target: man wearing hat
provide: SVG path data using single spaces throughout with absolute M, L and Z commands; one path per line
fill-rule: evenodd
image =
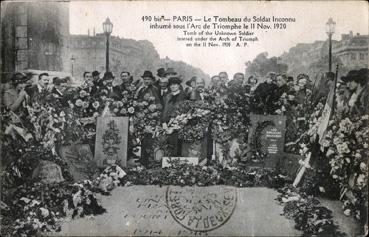
M 155 78 L 152 73 L 151 71 L 144 71 L 143 75 L 141 76 L 143 80 L 143 85 L 138 89 L 136 93 L 136 97 L 138 101 L 142 101 L 146 100 L 151 97 L 155 98 L 154 99 L 154 103 L 158 105 L 160 105 L 159 93 L 157 87 L 154 86 Z M 140 161 L 143 165 L 147 166 L 148 165 L 150 160 L 153 159 L 153 147 L 154 141 L 151 135 L 150 136 L 149 134 L 144 136 L 141 142 L 141 157 Z
M 157 70 L 157 74 L 156 74 L 158 78 L 157 79 L 154 84 L 157 88 L 160 88 L 160 79 L 165 78 L 165 70 L 164 68 L 160 68 Z
M 164 77 L 163 78 L 159 78 L 159 95 L 160 101 L 162 105 L 163 107 L 164 105 L 164 99 L 167 94 L 171 92 L 169 90 L 168 87 L 168 78 Z
M 68 87 L 67 89 L 67 79 L 65 78 L 54 77 L 53 80 L 53 84 L 54 86 L 51 91 L 53 98 L 59 101 L 62 107 L 63 106 L 68 106 L 68 100 L 72 99 L 73 95 L 72 96 L 73 91 L 70 91 Z
M 102 83 L 102 82 L 100 78 L 100 73 L 99 72 L 95 70 L 95 71 L 92 72 L 92 79 L 94 83 Z
M 100 78 L 100 74 L 98 71 L 94 71 L 92 72 L 93 84 L 90 91 L 90 95 L 93 96 L 104 94 L 108 95 L 110 92 L 112 87 L 111 85 L 114 78 L 114 74 L 113 76 L 112 72 L 105 72 L 103 78 Z M 110 87 L 110 91 L 109 89 Z
M 58 98 L 63 96 L 63 94 L 62 90 L 63 90 L 62 86 L 61 86 L 64 81 L 64 80 L 58 77 L 54 77 L 53 80 L 53 85 L 54 85 L 51 91 L 51 92 L 54 96 Z
M 174 68 L 167 68 L 167 69 L 163 75 L 166 77 L 177 76 L 177 72 L 175 72 Z
M 143 85 L 137 90 L 136 97 L 139 101 L 141 101 L 149 97 L 154 97 L 155 99 L 155 104 L 160 104 L 160 100 L 159 95 L 158 88 L 153 85 L 155 81 L 155 77 L 153 75 L 151 71 L 145 71 L 143 75 L 141 76 L 143 80 Z
M 254 111 L 258 111 L 256 112 L 262 114 L 265 112 L 269 109 L 268 106 L 270 106 L 270 98 L 271 94 L 275 89 L 276 91 L 277 85 L 273 82 L 275 81 L 276 73 L 272 72 L 269 72 L 266 77 L 266 80 L 258 85 L 255 90 L 252 104 L 253 108 Z
M 103 81 L 104 80 L 100 79 L 100 73 L 97 71 L 93 71 L 92 74 L 92 84 L 90 91 L 90 95 L 92 96 L 97 94 L 101 88 L 102 86 L 103 88 Z

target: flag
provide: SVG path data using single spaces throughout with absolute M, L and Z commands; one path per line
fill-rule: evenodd
M 319 136 L 319 143 L 321 144 L 322 141 L 325 135 L 326 130 L 328 126 L 331 116 L 334 103 L 335 86 L 333 86 L 330 91 L 327 98 L 326 103 L 323 110 L 322 114 L 319 120 L 320 122 L 318 128 L 317 133 Z
M 319 138 L 318 142 L 317 139 L 314 141 L 312 150 L 308 154 L 304 161 L 298 162 L 300 163 L 300 167 L 297 173 L 297 175 L 293 183 L 293 186 L 296 187 L 300 182 L 304 174 L 309 167 L 310 169 L 310 162 L 311 158 L 316 156 L 319 149 L 316 149 L 317 143 L 317 141 L 320 145 L 325 135 L 326 130 L 328 126 L 330 118 L 333 113 L 335 97 L 336 86 L 337 82 L 338 66 L 337 64 L 334 83 L 329 93 L 321 116 L 319 120 L 318 130 L 317 133 L 319 136 Z
M 330 118 L 333 113 L 335 97 L 337 80 L 338 69 L 338 65 L 337 64 L 335 77 L 334 82 L 334 83 L 329 93 L 321 116 L 319 120 L 320 122 L 318 128 L 317 134 L 319 135 L 319 144 L 322 144 L 323 138 L 324 140 L 326 130 L 328 126 Z

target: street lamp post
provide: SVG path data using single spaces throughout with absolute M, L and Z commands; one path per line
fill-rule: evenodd
M 109 39 L 111 32 L 112 34 L 113 25 L 109 18 L 106 18 L 105 22 L 103 24 L 103 29 L 106 36 L 106 72 L 110 71 L 109 70 Z
M 74 62 L 76 58 L 75 58 L 73 54 L 70 59 L 71 61 L 71 74 L 73 78 L 74 70 Z
M 329 72 L 333 71 L 332 70 L 332 35 L 334 34 L 336 25 L 336 21 L 335 23 L 332 18 L 329 18 L 328 22 L 326 24 L 326 32 L 328 36 L 329 40 Z

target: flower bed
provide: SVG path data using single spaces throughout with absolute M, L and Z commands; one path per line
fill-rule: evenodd
M 321 205 L 321 203 L 313 196 L 309 196 L 302 192 L 297 192 L 295 188 L 287 186 L 286 187 L 279 189 L 280 194 L 277 199 L 284 206 L 283 211 L 283 215 L 290 219 L 293 219 L 295 222 L 295 229 L 303 231 L 303 236 L 315 236 L 313 235 L 322 236 L 346 236 L 338 230 L 338 226 L 333 223 L 332 214 L 331 210 Z

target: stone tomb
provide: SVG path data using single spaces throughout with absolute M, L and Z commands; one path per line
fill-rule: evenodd
M 166 186 L 162 187 L 154 186 L 133 186 L 129 187 L 119 187 L 114 190 L 111 196 L 100 196 L 103 206 L 107 209 L 107 213 L 89 218 L 82 218 L 63 222 L 61 231 L 52 235 L 57 236 L 300 236 L 301 232 L 294 229 L 294 222 L 280 215 L 283 211 L 281 206 L 274 200 L 278 194 L 276 190 L 265 188 L 237 188 L 228 186 L 190 187 Z
M 251 114 L 250 117 L 251 123 L 251 127 L 249 133 L 249 147 L 253 148 L 260 154 L 265 154 L 265 166 L 268 167 L 275 168 L 284 153 L 285 136 L 286 124 L 286 116 L 270 115 L 263 115 Z
M 123 167 L 126 167 L 127 157 L 128 135 L 128 129 L 129 121 L 128 117 L 99 117 L 97 120 L 96 136 L 95 151 L 95 160 L 98 166 L 101 167 L 107 166 L 113 164 L 117 164 Z

